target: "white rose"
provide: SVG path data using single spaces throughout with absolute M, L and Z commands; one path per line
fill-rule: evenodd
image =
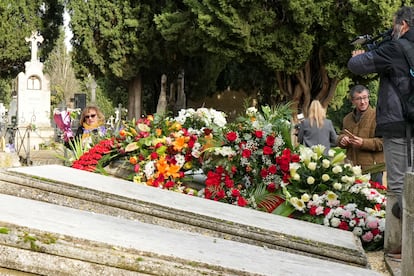
M 317 166 L 316 162 L 309 162 L 308 166 L 307 166 L 309 170 L 313 171 L 316 170 L 316 166 Z
M 323 159 L 322 162 L 322 167 L 324 168 L 328 168 L 330 165 L 330 161 L 327 159 Z
M 309 176 L 307 179 L 307 183 L 311 185 L 314 184 L 315 180 L 312 176 Z
M 330 223 L 332 227 L 338 227 L 340 223 L 340 220 L 339 219 L 334 217 L 334 218 L 331 219 Z
M 310 200 L 310 196 L 309 195 L 305 193 L 305 195 L 304 193 L 301 197 L 301 200 L 304 202 L 308 202 Z
M 342 186 L 343 185 L 337 182 L 336 181 L 333 185 L 333 188 L 337 190 L 341 190 Z
M 358 175 L 358 176 L 362 174 L 362 171 L 360 166 L 354 166 L 352 169 L 352 170 L 354 174 L 354 175 Z
M 332 169 L 332 171 L 334 174 L 338 174 L 342 172 L 342 167 L 338 165 L 336 167 L 335 165 Z
M 323 174 L 322 176 L 322 180 L 325 182 L 329 180 L 330 178 L 331 177 L 327 174 Z
M 296 174 L 293 175 L 293 179 L 297 181 L 301 180 L 300 179 L 300 175 L 296 173 Z

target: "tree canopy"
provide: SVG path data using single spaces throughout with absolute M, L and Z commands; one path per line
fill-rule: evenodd
M 359 34 L 378 34 L 391 27 L 392 15 L 401 5 L 403 1 L 382 0 L 378 1 L 282 0 L 275 1 L 229 0 L 211 1 L 181 0 L 147 1 L 71 0 L 68 5 L 74 36 L 72 40 L 75 60 L 83 71 L 126 83 L 129 89 L 129 100 L 138 103 L 143 99 L 136 92 L 146 84 L 153 85 L 164 73 L 173 78 L 181 69 L 186 72 L 186 92 L 190 96 L 203 95 L 202 90 L 211 91 L 216 87 L 232 86 L 260 91 L 264 101 L 271 103 L 292 101 L 294 110 L 302 110 L 306 113 L 308 105 L 312 99 L 319 99 L 325 107 L 332 99 L 339 81 L 349 75 L 346 63 L 354 46 L 349 42 Z M 143 74 L 148 76 L 149 71 L 155 78 L 145 78 L 141 84 Z M 404 1 L 408 6 L 412 1 Z M 157 93 L 156 88 L 151 93 Z
M 41 57 L 44 59 L 53 48 L 59 35 L 60 27 L 63 23 L 63 0 L 31 0 L 29 1 L 0 1 L 0 47 L 3 51 L 0 51 L 0 76 L 3 78 L 11 78 L 16 77 L 17 73 L 24 70 L 24 63 L 30 60 L 30 45 L 26 42 L 25 38 L 30 36 L 33 31 L 38 31 L 43 36 L 44 40 L 40 48 Z

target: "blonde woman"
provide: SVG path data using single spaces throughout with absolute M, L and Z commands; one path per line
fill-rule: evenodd
M 331 146 L 336 146 L 337 135 L 335 131 L 331 120 L 326 119 L 326 109 L 322 107 L 321 103 L 317 100 L 313 100 L 309 108 L 308 116 L 300 125 L 298 136 L 298 141 L 306 146 L 310 147 L 319 144 L 325 146 L 325 154 L 327 154 Z
M 80 116 L 79 127 L 76 132 L 75 136 L 71 140 L 74 138 L 80 138 L 84 146 L 91 145 L 93 141 L 93 136 L 104 136 L 106 132 L 105 123 L 105 118 L 103 114 L 98 107 L 94 106 L 86 106 L 83 110 Z M 69 148 L 71 148 L 71 142 L 69 141 L 64 144 Z

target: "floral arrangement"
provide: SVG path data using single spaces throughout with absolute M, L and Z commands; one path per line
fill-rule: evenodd
M 181 110 L 176 117 L 154 115 L 123 123 L 120 131 L 113 131 L 113 136 L 98 143 L 73 163 L 73 167 L 90 171 L 105 173 L 105 165 L 114 160 L 121 161 L 131 167 L 131 174 L 124 177 L 137 183 L 203 197 L 209 199 L 312 222 L 349 231 L 360 237 L 365 248 L 374 249 L 382 246 L 385 221 L 385 187 L 371 181 L 369 175 L 363 175 L 359 167 L 344 163 L 346 157 L 342 149 L 332 149 L 325 155 L 323 146 L 305 147 L 292 145 L 291 140 L 292 125 L 289 120 L 290 112 L 289 106 L 278 106 L 274 108 L 263 106 L 260 111 L 253 107 L 247 108 L 245 114 L 232 123 L 227 123 L 223 112 L 205 108 Z M 201 170 L 205 177 L 203 190 L 191 188 L 191 174 Z

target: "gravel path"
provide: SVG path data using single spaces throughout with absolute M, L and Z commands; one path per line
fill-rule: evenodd
M 382 250 L 380 251 L 366 252 L 369 264 L 371 265 L 372 270 L 374 270 L 380 273 L 385 276 L 391 276 L 393 275 L 389 272 L 385 263 L 384 257 L 384 253 Z

